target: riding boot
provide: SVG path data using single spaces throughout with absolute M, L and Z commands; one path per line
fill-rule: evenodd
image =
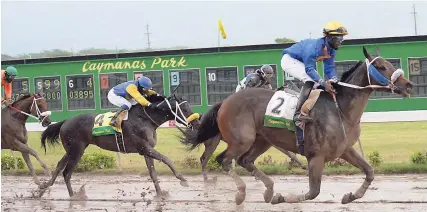
M 111 120 L 110 125 L 114 127 L 117 127 L 117 123 L 116 119 L 117 119 L 121 112 L 125 111 L 125 109 L 121 108 L 114 114 L 114 115 L 112 119 Z
M 301 155 L 304 155 L 304 140 L 303 131 L 300 127 L 301 122 L 300 118 L 301 114 L 301 110 L 302 106 L 306 100 L 307 100 L 314 85 L 314 81 L 306 81 L 303 86 L 301 90 L 293 119 L 296 128 L 296 132 L 297 144 L 298 150 Z

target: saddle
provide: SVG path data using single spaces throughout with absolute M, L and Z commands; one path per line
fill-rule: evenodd
M 105 113 L 97 115 L 94 120 L 94 125 L 92 129 L 92 135 L 94 136 L 98 136 L 115 135 L 118 152 L 122 152 L 126 153 L 126 151 L 123 138 L 122 129 L 122 121 L 128 119 L 128 111 L 124 111 L 120 113 L 116 120 L 117 122 L 117 127 L 114 127 L 110 125 L 111 120 L 114 116 L 115 112 L 110 111 Z

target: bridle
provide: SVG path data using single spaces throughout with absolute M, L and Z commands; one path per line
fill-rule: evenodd
M 30 113 L 27 113 L 19 109 L 12 106 L 10 106 L 8 107 L 16 111 L 25 115 L 33 118 L 38 120 L 40 124 L 41 123 L 47 118 L 47 117 L 51 115 L 51 111 L 47 111 L 41 112 L 37 104 L 37 101 L 45 98 L 42 97 L 38 98 L 33 97 L 33 101 L 30 108 Z M 32 114 L 31 113 L 33 107 L 35 107 L 36 111 L 36 116 Z
M 175 123 L 178 119 L 180 122 L 180 123 L 184 123 L 187 128 L 192 126 L 190 125 L 191 119 L 189 122 L 190 117 L 195 117 L 193 116 L 197 113 L 194 113 L 191 115 L 186 119 L 185 118 L 183 119 L 185 116 L 181 108 L 181 105 L 188 102 L 184 100 L 185 101 L 180 102 L 176 101 L 176 104 L 175 111 L 174 111 L 168 98 L 165 98 L 164 101 L 161 102 L 157 105 L 160 105 L 164 103 L 165 101 L 168 106 L 169 110 L 174 116 L 174 119 Z M 153 120 L 148 114 L 145 110 L 145 108 L 144 107 L 144 111 L 151 121 L 157 125 L 157 126 L 161 126 Z
M 374 61 L 382 57 L 378 56 L 371 61 L 369 61 L 366 57 L 365 62 L 365 63 L 367 67 L 367 73 L 369 85 L 364 87 L 347 83 L 342 82 L 338 82 L 339 85 L 346 87 L 358 89 L 363 89 L 370 88 L 375 90 L 376 89 L 383 88 L 390 89 L 393 94 L 395 92 L 394 91 L 398 89 L 398 87 L 394 85 L 395 81 L 400 77 L 404 75 L 404 73 L 402 69 L 396 69 L 393 73 L 390 79 L 390 80 L 378 71 L 376 67 L 373 64 Z M 371 76 L 376 81 L 381 85 L 372 85 L 371 80 Z
M 404 74 L 403 70 L 399 68 L 395 70 L 390 78 L 390 80 L 378 71 L 377 69 L 372 63 L 379 58 L 381 58 L 382 57 L 378 56 L 371 61 L 369 61 L 366 57 L 365 62 L 365 63 L 367 67 L 367 74 L 369 85 L 364 87 L 347 83 L 342 82 L 338 82 L 339 85 L 346 87 L 358 89 L 363 89 L 370 88 L 374 90 L 379 88 L 383 88 L 390 89 L 393 94 L 396 89 L 398 89 L 398 87 L 394 85 L 395 81 L 400 77 L 404 75 Z M 351 126 L 351 124 L 348 118 L 346 117 L 341 109 L 338 104 L 335 94 L 333 94 L 333 99 L 338 112 L 344 136 L 347 139 L 346 131 L 345 130 L 341 116 L 343 116 L 346 120 Z M 381 85 L 372 85 L 371 80 L 371 76 L 376 81 Z

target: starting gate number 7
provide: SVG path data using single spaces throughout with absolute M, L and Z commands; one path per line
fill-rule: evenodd
M 272 109 L 272 113 L 279 114 L 280 114 L 281 110 L 278 109 L 283 105 L 284 101 L 284 98 L 280 97 L 279 97 L 276 99 L 280 101 L 280 103 Z

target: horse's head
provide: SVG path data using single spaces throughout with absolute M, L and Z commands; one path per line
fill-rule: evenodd
M 40 93 L 36 93 L 34 94 L 27 94 L 22 96 L 15 101 L 12 105 L 12 109 L 18 110 L 20 112 L 28 116 L 33 116 L 31 117 L 38 119 L 40 123 L 41 122 L 43 127 L 48 127 L 46 126 L 50 125 L 51 121 L 49 117 L 51 113 L 51 112 L 47 110 L 47 103 L 42 94 Z
M 159 102 L 157 106 L 168 113 L 168 116 L 173 117 L 177 122 L 189 127 L 199 122 L 198 117 L 199 119 L 199 114 L 195 113 L 193 113 L 190 104 L 185 100 L 181 97 L 179 97 L 175 94 L 173 94 L 168 97 L 163 100 L 165 101 Z
M 409 80 L 404 77 L 404 73 L 402 69 L 394 67 L 390 62 L 383 58 L 378 55 L 374 57 L 367 51 L 365 47 L 363 47 L 363 52 L 365 56 L 365 62 L 367 66 L 368 76 L 368 81 L 370 85 L 380 85 L 385 87 L 378 89 L 382 91 L 393 92 L 401 95 L 404 97 L 409 97 L 412 92 L 412 84 Z

